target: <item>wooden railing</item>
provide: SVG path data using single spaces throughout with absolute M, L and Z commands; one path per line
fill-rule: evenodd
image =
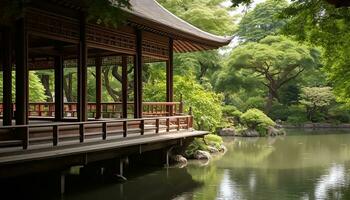
M 156 116 L 168 116 L 183 115 L 183 102 L 143 102 L 143 116 L 147 117 Z M 29 105 L 29 116 L 50 117 L 54 117 L 55 109 L 55 102 L 33 103 L 32 101 Z M 122 114 L 122 102 L 112 102 L 110 103 L 101 103 L 101 113 L 104 118 L 119 118 Z M 71 102 L 69 103 L 64 103 L 64 113 L 66 117 L 77 117 L 77 103 Z M 97 106 L 96 103 L 88 103 L 87 109 L 90 117 L 95 117 L 96 115 Z M 133 113 L 133 106 L 134 106 L 133 102 L 128 102 L 128 113 L 131 114 Z M 0 117 L 3 113 L 3 106 L 0 102 Z M 15 110 L 15 103 L 14 106 L 14 112 Z M 169 113 L 170 110 L 173 113 Z
M 155 117 L 150 118 L 128 119 L 106 120 L 100 120 L 84 122 L 47 123 L 24 125 L 4 126 L 0 126 L 0 131 L 3 136 L 5 135 L 12 136 L 7 139 L 0 139 L 0 147 L 17 146 L 21 146 L 25 149 L 28 149 L 30 145 L 39 144 L 52 144 L 52 146 L 56 146 L 62 143 L 61 145 L 66 145 L 63 142 L 67 141 L 80 143 L 84 143 L 88 139 L 98 139 L 103 140 L 112 139 L 118 136 L 125 139 L 130 133 L 142 135 L 150 133 L 157 134 L 174 131 L 187 130 L 191 130 L 193 125 L 193 117 L 190 115 L 185 115 L 181 116 Z

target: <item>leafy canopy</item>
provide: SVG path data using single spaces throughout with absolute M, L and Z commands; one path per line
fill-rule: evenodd
M 285 25 L 286 21 L 285 19 L 282 19 L 278 16 L 281 11 L 288 6 L 287 0 L 268 0 L 265 2 L 257 4 L 255 8 L 251 11 L 244 15 L 242 19 L 239 24 L 237 34 L 241 41 L 258 41 L 266 36 L 275 34 Z

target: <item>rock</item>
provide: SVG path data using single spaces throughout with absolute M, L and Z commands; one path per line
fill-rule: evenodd
M 249 137 L 259 137 L 260 136 L 259 132 L 253 129 L 246 129 L 248 130 L 244 130 L 242 133 L 242 136 Z
M 212 146 L 208 146 L 208 151 L 211 153 L 217 153 L 220 151 L 218 149 Z
M 220 149 L 219 151 L 225 153 L 227 150 L 226 146 L 222 145 L 221 144 Z
M 224 128 L 220 130 L 219 133 L 220 136 L 235 136 L 235 132 L 236 133 L 234 128 Z
M 178 163 L 187 164 L 187 159 L 181 155 L 176 155 L 171 157 L 172 159 L 173 160 Z
M 286 132 L 282 129 L 278 129 L 274 127 L 270 126 L 269 128 L 268 126 L 268 134 L 269 136 L 273 136 L 284 135 L 285 133 Z
M 197 159 L 201 160 L 203 159 L 210 160 L 211 158 L 211 156 L 209 152 L 200 150 L 197 150 L 194 154 L 194 158 Z

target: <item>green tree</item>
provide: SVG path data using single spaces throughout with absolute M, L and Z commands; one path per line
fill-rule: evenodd
M 279 89 L 285 84 L 299 76 L 304 71 L 308 69 L 313 68 L 319 65 L 319 52 L 315 49 L 303 44 L 301 44 L 283 36 L 269 36 L 258 42 L 253 42 L 247 43 L 238 47 L 232 51 L 228 67 L 229 73 L 227 74 L 231 74 L 238 70 L 248 70 L 253 73 L 256 77 L 260 79 L 262 84 L 266 87 L 268 91 L 266 107 L 265 108 L 268 113 L 274 100 L 279 100 Z
M 247 41 L 258 41 L 266 36 L 276 34 L 285 24 L 287 20 L 279 18 L 279 14 L 282 10 L 288 6 L 288 2 L 285 0 L 267 0 L 267 1 L 256 5 L 256 7 L 245 15 L 243 17 L 239 24 L 237 34 L 240 40 Z
M 350 70 L 349 66 L 350 60 L 350 9 L 342 7 L 337 8 L 323 0 L 310 0 L 306 1 L 302 0 L 296 0 L 282 12 L 282 16 L 288 19 L 288 23 L 284 28 L 284 33 L 295 36 L 299 40 L 308 42 L 323 48 L 323 56 L 325 65 L 324 69 L 329 79 L 333 84 L 334 92 L 338 99 L 348 103 L 350 102 L 350 82 L 348 78 L 350 74 Z
M 314 122 L 320 120 L 320 114 L 326 114 L 327 110 L 327 109 L 331 104 L 334 99 L 334 96 L 331 87 L 305 87 L 301 89 L 300 102 L 301 104 L 306 106 L 307 110 L 307 116 L 309 120 Z

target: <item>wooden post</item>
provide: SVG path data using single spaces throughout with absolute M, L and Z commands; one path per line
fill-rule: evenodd
M 28 61 L 28 36 L 25 27 L 25 22 L 24 18 L 21 18 L 16 21 L 15 39 L 16 37 L 15 44 L 16 68 L 16 112 L 15 116 L 17 125 L 23 125 L 28 123 L 28 97 L 29 83 L 28 79 L 29 75 L 28 66 L 27 59 Z
M 168 59 L 166 63 L 166 101 L 169 102 L 173 102 L 173 39 L 171 38 L 169 38 L 169 55 Z M 173 115 L 173 107 L 172 105 L 168 105 L 167 108 L 167 112 L 169 116 Z
M 82 13 L 80 21 L 80 38 L 79 49 L 79 53 L 78 74 L 77 72 L 78 80 L 78 93 L 77 97 L 78 103 L 77 107 L 78 115 L 78 121 L 87 121 L 87 87 L 86 89 L 87 83 L 87 55 L 88 53 L 86 41 L 86 21 L 85 13 Z
M 54 68 L 55 76 L 55 121 L 62 121 L 64 113 L 64 103 L 63 84 L 64 73 L 63 70 L 63 57 L 61 56 L 56 56 L 54 59 L 54 64 L 55 70 Z
M 138 29 L 136 31 L 136 37 L 137 41 L 136 48 L 136 55 L 134 61 L 134 109 L 134 117 L 137 118 L 142 118 L 142 64 L 143 66 L 142 59 L 142 31 Z
M 127 56 L 123 56 L 122 59 L 122 118 L 127 118 L 128 116 L 127 110 L 128 94 L 128 67 Z
M 98 119 L 100 119 L 102 115 L 101 114 L 102 93 L 102 61 L 101 57 L 96 57 L 95 61 L 96 79 L 96 114 L 95 118 Z
M 11 34 L 9 29 L 5 29 L 2 35 L 3 47 L 2 61 L 3 75 L 3 124 L 4 126 L 8 125 L 12 125 L 13 112 L 12 97 L 12 41 Z

